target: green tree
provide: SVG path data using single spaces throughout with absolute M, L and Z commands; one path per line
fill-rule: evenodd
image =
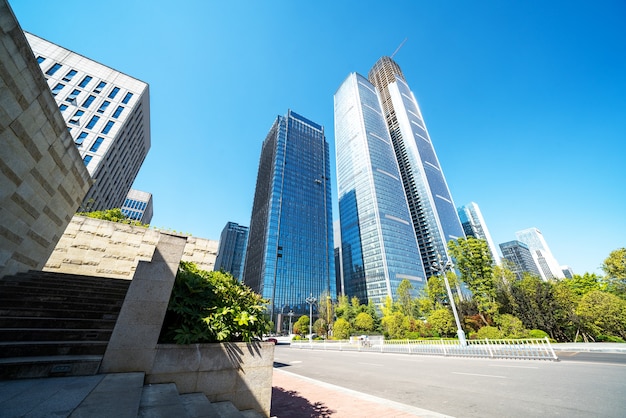
M 319 318 L 314 322 L 313 327 L 313 332 L 319 335 L 327 335 L 327 324 L 324 318 Z
M 583 296 L 576 310 L 577 315 L 580 317 L 583 331 L 593 338 L 602 335 L 610 335 L 626 339 L 626 301 L 610 293 L 595 290 L 590 292 Z
M 344 340 L 349 338 L 351 331 L 351 327 L 349 322 L 343 318 L 339 318 L 334 322 L 333 329 L 333 337 L 336 339 Z
M 309 334 L 310 320 L 308 315 L 302 315 L 293 325 L 293 332 L 300 335 L 305 336 L 303 335 Z
M 432 311 L 428 316 L 427 321 L 431 326 L 433 331 L 434 331 L 440 336 L 444 337 L 451 336 L 455 335 L 456 331 L 456 327 L 454 318 L 452 314 L 448 308 L 439 308 Z
M 504 338 L 524 338 L 528 336 L 528 330 L 524 326 L 521 320 L 513 315 L 507 314 L 503 314 L 498 317 L 496 322 Z
M 604 261 L 602 268 L 606 275 L 608 283 L 608 290 L 613 293 L 623 298 L 626 298 L 626 248 L 619 248 L 619 249 L 612 251 Z
M 370 332 L 374 330 L 374 324 L 375 326 L 374 319 L 366 312 L 360 312 L 355 318 L 354 325 L 355 331 L 360 332 Z
M 461 279 L 469 288 L 477 305 L 480 317 L 486 325 L 489 323 L 487 318 L 496 314 L 498 310 L 498 305 L 496 299 L 496 286 L 493 273 L 493 261 L 486 241 L 470 237 L 449 241 L 448 246 L 450 252 L 456 263 L 456 267 L 459 271 L 461 275 Z
M 591 291 L 596 290 L 606 290 L 606 283 L 604 283 L 600 277 L 594 274 L 586 273 L 583 276 L 575 275 L 571 278 L 567 278 L 562 280 L 561 282 L 572 290 L 573 293 L 579 296 L 582 296 Z
M 394 339 L 400 339 L 405 338 L 407 333 L 409 329 L 410 323 L 409 318 L 405 316 L 402 312 L 395 311 L 390 314 L 383 316 L 382 321 L 383 328 L 384 332 L 389 338 Z
M 318 298 L 318 310 L 319 318 L 323 319 L 327 324 L 331 323 L 333 318 L 334 308 L 333 300 L 328 291 L 324 291 Z
M 401 312 L 406 316 L 410 318 L 414 318 L 419 315 L 419 309 L 414 300 L 412 293 L 414 287 L 408 279 L 403 279 L 400 283 L 397 289 L 398 303 Z
M 348 297 L 344 295 L 338 296 L 338 301 L 335 310 L 336 317 L 345 319 L 347 322 L 351 323 L 356 315 Z

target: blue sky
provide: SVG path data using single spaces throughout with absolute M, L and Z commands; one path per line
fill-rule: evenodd
M 595 272 L 612 250 L 626 246 L 626 4 L 623 0 L 571 1 L 342 1 L 126 1 L 110 0 L 100 3 L 70 0 L 60 3 L 47 0 L 11 0 L 11 6 L 23 29 L 144 81 L 150 83 L 152 147 L 133 187 L 154 193 L 154 225 L 217 240 L 227 221 L 249 225 L 261 145 L 276 116 L 291 109 L 324 126 L 334 167 L 333 94 L 350 71 L 365 75 L 380 56 L 390 55 L 405 38 L 409 38 L 395 57 L 417 98 L 456 205 L 478 202 L 496 244 L 515 239 L 515 231 L 535 226 L 541 230 L 558 262 L 572 267 L 576 273 Z

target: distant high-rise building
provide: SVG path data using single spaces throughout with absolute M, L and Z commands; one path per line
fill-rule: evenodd
M 128 193 L 123 205 L 121 206 L 122 213 L 130 219 L 138 221 L 145 224 L 150 224 L 153 214 L 153 203 L 152 194 L 147 192 L 131 189 Z
M 25 34 L 62 114 L 77 148 L 91 177 L 94 181 L 83 201 L 82 210 L 101 210 L 121 207 L 150 148 L 150 119 L 149 88 L 146 83 L 29 33 Z
M 438 273 L 434 266 L 440 259 L 444 262 L 449 259 L 447 242 L 465 236 L 450 192 L 416 98 L 410 89 L 398 64 L 389 57 L 381 57 L 369 72 L 368 79 L 375 86 L 380 98 L 380 104 L 372 103 L 373 107 L 384 116 L 395 152 L 419 247 L 427 278 Z
M 561 268 L 564 275 L 564 277 L 569 279 L 573 278 L 574 274 L 573 270 L 570 266 L 566 265 L 561 266 Z
M 291 310 L 298 315 L 310 312 L 306 299 L 312 294 L 316 299 L 325 294 L 336 297 L 330 175 L 328 143 L 325 138 L 323 127 L 289 110 L 285 116 L 278 116 L 263 143 L 256 185 L 244 271 L 243 282 L 269 300 L 271 318 L 276 322 L 278 330 L 285 329 L 286 314 Z
M 554 278 L 561 279 L 565 277 L 558 263 L 549 248 L 542 233 L 537 228 L 534 227 L 516 232 L 516 236 L 519 241 L 523 242 L 529 247 L 534 259 L 541 271 L 541 277 L 545 280 L 553 279 Z
M 221 233 L 217 257 L 214 268 L 215 271 L 223 270 L 230 273 L 241 282 L 243 273 L 245 258 L 246 248 L 248 237 L 248 227 L 240 225 L 234 222 L 228 222 Z
M 500 264 L 500 257 L 493 241 L 479 207 L 476 203 L 470 201 L 470 203 L 459 208 L 458 212 L 461 223 L 466 236 L 471 236 L 475 238 L 485 240 L 487 243 L 493 260 L 495 264 Z
M 381 108 L 379 94 L 374 86 L 363 76 L 352 72 L 336 92 L 334 100 L 336 153 L 341 234 L 341 252 L 343 272 L 343 282 L 346 295 L 358 297 L 363 303 L 370 301 L 379 306 L 383 305 L 387 296 L 396 297 L 396 290 L 402 280 L 408 279 L 416 290 L 424 286 L 426 277 L 422 263 L 413 225 L 392 143 Z
M 525 243 L 515 240 L 499 244 L 504 259 L 508 261 L 508 266 L 516 275 L 518 279 L 522 278 L 524 273 L 529 273 L 538 277 L 542 277 L 537 265 L 528 247 Z

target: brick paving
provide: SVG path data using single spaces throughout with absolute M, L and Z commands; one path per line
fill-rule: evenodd
M 420 417 L 425 418 L 444 417 L 444 415 L 386 400 L 297 375 L 278 369 L 274 369 L 272 394 L 271 417 L 282 418 L 341 418 L 370 417 L 380 418 L 395 417 Z

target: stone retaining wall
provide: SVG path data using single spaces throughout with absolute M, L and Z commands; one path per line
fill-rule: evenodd
M 175 235 L 148 228 L 100 220 L 76 215 L 72 219 L 42 270 L 58 272 L 125 279 L 132 279 L 139 261 L 151 261 L 157 244 L 162 234 Z M 200 269 L 211 271 L 214 266 L 219 242 L 201 238 L 181 236 L 182 239 L 186 239 L 182 261 L 191 261 L 197 264 Z

